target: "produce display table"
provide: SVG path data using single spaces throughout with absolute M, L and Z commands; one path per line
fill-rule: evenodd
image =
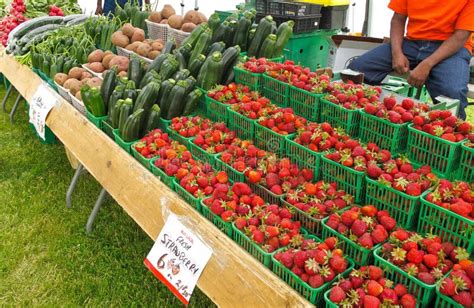
M 313 306 L 289 286 L 229 238 L 178 196 L 129 154 L 124 151 L 113 141 L 91 123 L 75 109 L 58 95 L 59 104 L 50 113 L 46 122 L 48 126 L 65 146 L 103 187 L 153 240 L 156 238 L 170 213 L 181 216 L 184 224 L 202 238 L 206 244 L 212 248 L 213 254 L 198 282 L 198 286 L 216 305 L 229 307 L 240 306 L 263 307 L 306 307 Z M 19 64 L 14 58 L 6 55 L 0 49 L 0 70 L 24 98 L 29 102 L 42 80 L 28 67 Z

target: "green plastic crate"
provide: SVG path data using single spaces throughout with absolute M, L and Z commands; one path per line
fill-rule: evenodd
M 223 221 L 222 218 L 215 214 L 204 204 L 203 200 L 202 199 L 200 206 L 200 213 L 210 221 L 225 234 L 230 237 L 232 237 L 233 231 L 232 227 L 232 223 Z
M 324 96 L 323 94 L 315 94 L 310 92 L 303 89 L 298 88 L 294 86 L 289 86 L 288 99 L 288 107 L 292 107 L 296 114 L 306 118 L 307 120 L 315 122 L 319 122 L 320 105 L 319 102 L 320 98 Z
M 169 127 L 171 123 L 171 120 L 167 120 L 162 118 L 160 118 L 159 124 L 159 128 L 161 128 L 163 132 L 169 133 L 170 130 Z
M 450 179 L 454 176 L 459 165 L 461 150 L 461 146 L 462 142 L 451 142 L 416 129 L 415 129 L 411 123 L 408 128 L 408 138 L 407 151 L 409 159 L 415 163 L 422 164 L 428 164 L 440 175 L 445 178 Z
M 336 182 L 338 187 L 343 190 L 347 193 L 354 196 L 355 203 L 362 203 L 365 197 L 366 175 L 364 172 L 357 171 L 342 165 L 327 158 L 323 155 L 321 157 L 321 161 L 322 179 L 327 182 Z
M 339 306 L 331 301 L 329 298 L 329 294 L 330 294 L 332 288 L 329 288 L 324 294 L 325 307 L 328 308 L 338 308 Z
M 223 154 L 218 154 L 216 158 L 215 159 L 215 169 L 221 171 L 225 171 L 233 182 L 245 182 L 246 179 L 244 173 L 238 171 L 231 166 L 225 163 L 221 160 L 220 161 L 220 156 Z
M 211 166 L 215 167 L 216 163 L 216 157 L 220 154 L 212 154 L 207 152 L 203 149 L 192 142 L 190 142 L 188 148 L 188 149 L 191 153 L 195 159 L 199 160 L 205 163 L 209 163 Z
M 113 128 L 107 120 L 103 120 L 101 130 L 108 136 L 112 139 L 114 139 L 115 138 L 113 132 L 113 131 L 117 129 Z
M 457 179 L 471 183 L 474 182 L 474 148 L 466 147 L 467 141 L 461 145 L 461 153 L 460 158 L 459 167 L 456 173 L 456 179 Z
M 266 202 L 270 204 L 276 204 L 280 206 L 281 204 L 281 197 L 285 195 L 277 195 L 273 193 L 269 190 L 261 185 L 252 183 L 248 183 L 254 193 L 262 198 Z
M 136 143 L 139 140 L 136 140 L 129 142 L 124 141 L 121 137 L 118 129 L 113 131 L 115 142 L 123 149 L 128 153 L 131 154 L 131 148 L 132 144 Z
M 373 263 L 373 254 L 374 250 L 381 246 L 382 244 L 375 245 L 372 249 L 368 249 L 360 246 L 356 243 L 340 233 L 326 225 L 326 223 L 329 218 L 327 217 L 322 220 L 322 227 L 323 225 L 322 234 L 322 238 L 325 239 L 333 236 L 338 238 L 341 245 L 340 247 L 344 252 L 347 255 L 354 261 L 356 265 L 361 266 L 369 265 Z
M 173 178 L 174 184 L 174 189 L 175 191 L 180 197 L 194 208 L 200 211 L 200 205 L 201 199 L 195 197 L 187 191 L 180 185 L 179 181 L 175 178 L 174 180 Z
M 285 151 L 286 138 L 290 137 L 290 138 L 294 136 L 294 134 L 282 135 L 275 132 L 270 129 L 259 124 L 256 121 L 254 124 L 255 139 L 255 144 L 258 148 L 266 150 L 274 153 L 278 156 L 284 155 Z
M 436 299 L 434 307 L 439 308 L 462 308 L 464 307 L 452 299 L 446 296 L 439 291 L 441 280 L 437 283 L 436 288 Z
M 294 141 L 296 136 L 286 137 L 286 147 L 285 145 L 286 153 L 286 157 L 290 158 L 291 161 L 296 163 L 300 168 L 307 168 L 313 170 L 314 175 L 313 180 L 318 181 L 321 176 L 321 161 L 322 153 L 315 152 L 304 146 Z
M 410 196 L 391 187 L 386 186 L 373 179 L 366 177 L 366 203 L 374 205 L 378 210 L 387 210 L 390 214 L 397 222 L 398 225 L 406 229 L 412 230 L 416 228 L 420 205 L 420 196 Z
M 29 126 L 30 128 L 38 139 L 39 139 L 40 143 L 48 145 L 49 144 L 56 144 L 57 142 L 56 137 L 49 127 L 45 125 L 45 133 L 44 135 L 45 139 L 42 139 L 38 134 L 33 124 L 29 122 Z M 25 100 L 24 99 L 26 110 L 27 108 L 27 114 L 29 113 L 29 109 L 30 107 L 29 103 Z
M 234 71 L 235 79 L 236 83 L 241 84 L 248 86 L 251 91 L 260 91 L 261 89 L 263 74 L 261 73 L 253 73 L 244 69 L 243 69 L 236 66 L 234 67 Z
M 375 266 L 381 267 L 384 270 L 385 278 L 390 280 L 397 284 L 399 283 L 405 285 L 408 289 L 408 293 L 412 294 L 417 300 L 417 306 L 422 307 L 431 307 L 429 306 L 435 295 L 435 291 L 436 285 L 428 285 L 422 282 L 416 278 L 407 274 L 407 273 L 398 267 L 392 264 L 380 256 L 380 251 L 381 247 L 374 250 L 375 262 Z
M 338 275 L 330 282 L 324 284 L 318 288 L 313 288 L 305 282 L 301 280 L 298 276 L 284 266 L 279 262 L 272 256 L 273 266 L 273 272 L 310 302 L 318 307 L 324 307 L 324 294 L 332 287 L 334 282 L 338 281 L 339 277 L 346 277 L 351 272 L 354 267 L 354 262 L 349 258 L 347 258 L 348 264 L 347 270 Z
M 358 137 L 360 122 L 361 115 L 360 114 L 360 110 L 350 110 L 326 100 L 322 97 L 320 100 L 320 122 L 328 122 L 335 127 L 340 127 L 344 129 L 346 133 L 347 133 L 354 138 Z
M 283 56 L 272 58 L 267 58 L 267 60 L 268 62 L 283 63 L 285 59 L 284 55 L 281 55 Z M 239 56 L 243 59 L 244 62 L 248 60 L 247 52 L 241 52 Z
M 399 124 L 394 124 L 389 121 L 361 111 L 360 127 L 359 136 L 362 142 L 373 142 L 383 149 L 389 150 L 393 154 L 397 154 L 405 151 L 407 145 L 408 135 L 408 127 L 409 123 Z
M 271 102 L 282 107 L 288 107 L 288 102 L 289 84 L 278 80 L 271 77 L 263 73 L 262 86 L 261 90 L 263 95 L 264 96 L 271 100 Z
M 232 224 L 232 231 L 233 229 L 232 237 L 235 242 L 241 246 L 255 258 L 259 261 L 265 266 L 270 269 L 272 268 L 272 257 L 273 253 L 269 253 L 265 251 L 254 242 L 237 228 L 233 222 Z
M 150 170 L 150 162 L 152 158 L 146 158 L 138 152 L 135 148 L 135 144 L 136 144 L 141 141 L 138 141 L 131 146 L 131 150 L 133 157 L 139 161 L 144 167 Z
M 466 249 L 470 253 L 474 253 L 474 221 L 468 218 L 463 217 L 447 209 L 438 206 L 426 200 L 426 195 L 430 192 L 428 191 L 422 195 L 421 200 L 420 214 L 418 220 L 418 225 L 417 232 L 422 233 L 432 233 L 438 235 L 445 241 L 450 241 L 455 245 Z
M 218 122 L 222 122 L 226 124 L 227 126 L 228 120 L 228 107 L 231 105 L 225 104 L 224 104 L 213 99 L 206 95 L 205 97 L 206 109 L 206 113 L 207 117 L 213 121 Z
M 88 111 L 86 111 L 87 119 L 88 117 L 89 121 L 93 123 L 97 128 L 102 129 L 102 122 L 106 120 L 107 120 L 107 116 L 97 117 L 96 117 Z
M 256 121 L 248 118 L 241 114 L 229 108 L 228 111 L 228 126 L 230 130 L 235 131 L 237 136 L 245 140 L 254 140 L 254 135 L 255 125 Z
M 169 176 L 161 169 L 155 166 L 154 162 L 160 157 L 155 157 L 151 159 L 150 158 L 149 167 L 149 168 L 155 176 L 159 177 L 162 182 L 170 188 L 174 190 L 175 188 L 175 177 L 171 176 Z
M 285 200 L 286 196 L 284 194 L 281 199 L 282 206 L 286 206 L 293 214 L 292 220 L 301 222 L 301 226 L 311 234 L 321 237 L 322 235 L 322 219 L 318 219 L 313 217 L 307 213 L 297 208 L 289 203 Z

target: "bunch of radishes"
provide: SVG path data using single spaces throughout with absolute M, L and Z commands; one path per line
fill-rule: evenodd
M 10 32 L 20 24 L 26 21 L 26 17 L 23 15 L 26 11 L 26 7 L 23 0 L 13 0 L 10 10 L 8 15 L 0 19 L 0 40 L 3 46 L 7 47 L 8 36 Z

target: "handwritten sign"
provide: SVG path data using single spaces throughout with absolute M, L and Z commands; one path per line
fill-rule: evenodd
M 56 105 L 57 101 L 55 94 L 51 92 L 50 88 L 41 83 L 37 89 L 32 98 L 30 102 L 29 117 L 29 122 L 33 124 L 39 136 L 45 141 L 45 124 L 46 118 L 52 108 Z
M 170 215 L 150 252 L 144 261 L 145 266 L 162 282 L 168 287 L 173 294 L 177 297 L 187 306 L 191 296 L 197 282 L 204 268 L 212 255 L 212 250 L 206 245 L 191 231 L 182 224 L 175 215 Z

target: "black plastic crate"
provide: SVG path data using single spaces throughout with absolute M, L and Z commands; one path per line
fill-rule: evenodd
M 302 33 L 311 32 L 315 30 L 319 29 L 319 25 L 321 17 L 321 15 L 313 15 L 315 16 L 303 17 L 295 17 L 277 16 L 273 16 L 274 21 L 276 22 L 277 26 L 284 22 L 291 20 L 295 22 L 293 29 L 293 33 L 297 34 Z
M 321 5 L 307 3 L 291 2 L 276 2 L 270 1 L 272 2 L 267 2 L 267 15 L 286 17 L 315 17 L 315 15 L 319 15 L 321 11 Z
M 346 24 L 348 8 L 350 6 L 336 6 L 322 7 L 321 12 L 320 29 L 340 29 L 345 28 Z
M 269 1 L 265 0 L 256 0 L 255 8 L 258 15 L 265 15 L 267 14 L 268 6 Z

